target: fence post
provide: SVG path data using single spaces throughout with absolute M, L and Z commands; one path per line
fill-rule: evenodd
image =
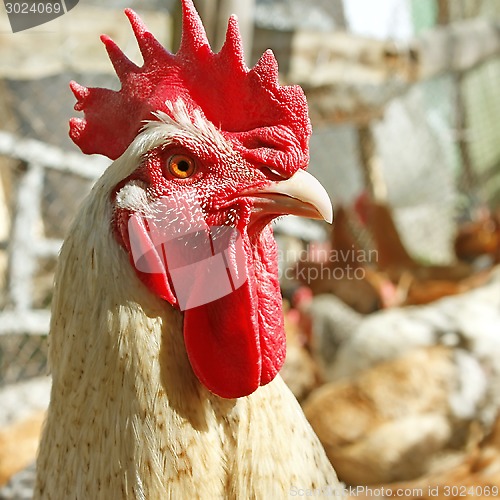
M 360 153 L 360 161 L 364 177 L 364 184 L 371 196 L 378 201 L 385 201 L 387 198 L 387 188 L 380 163 L 381 161 L 376 150 L 376 142 L 370 124 L 360 124 L 357 128 L 359 149 Z
M 14 214 L 11 232 L 12 236 L 8 248 L 10 265 L 8 272 L 8 285 L 9 293 L 14 309 L 20 311 L 27 311 L 32 308 L 33 298 L 33 277 L 36 269 L 35 242 L 36 225 L 42 220 L 40 215 L 44 173 L 42 168 L 39 164 L 28 163 L 25 170 L 21 175 L 16 194 Z

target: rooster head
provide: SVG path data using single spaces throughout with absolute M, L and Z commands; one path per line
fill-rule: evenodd
M 308 143 L 311 131 L 305 96 L 299 86 L 281 86 L 278 82 L 277 63 L 271 51 L 267 51 L 252 70 L 245 66 L 236 18 L 230 18 L 225 43 L 219 54 L 212 52 L 200 19 L 191 0 L 183 0 L 183 34 L 180 48 L 174 56 L 163 48 L 133 11 L 126 10 L 145 62 L 140 67 L 131 62 L 108 36 L 101 37 L 121 83 L 120 91 L 97 88 L 86 88 L 72 82 L 71 87 L 77 99 L 76 109 L 85 113 L 84 119 L 71 119 L 70 136 L 85 153 L 100 153 L 126 165 L 123 179 L 110 194 L 113 211 L 112 225 L 118 242 L 127 253 L 138 277 L 149 291 L 184 312 L 183 335 L 189 360 L 196 376 L 212 392 L 227 399 L 246 396 L 275 378 L 285 359 L 285 340 L 277 264 L 277 250 L 269 222 L 279 215 L 292 214 L 332 221 L 332 208 L 327 193 L 316 179 L 305 171 L 309 160 Z

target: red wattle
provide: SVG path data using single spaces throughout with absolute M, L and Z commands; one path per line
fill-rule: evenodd
M 276 242 L 273 237 L 271 228 L 267 225 L 260 234 L 250 239 L 246 233 L 242 234 L 244 262 L 232 265 L 247 277 L 244 283 L 227 295 L 207 303 L 184 311 L 184 337 L 187 353 L 194 372 L 202 384 L 215 394 L 225 398 L 235 398 L 247 396 L 274 379 L 284 362 L 286 351 L 286 342 L 283 323 L 281 296 L 278 278 Z M 178 298 L 171 287 L 163 247 L 153 240 L 143 217 L 134 215 L 129 220 L 123 235 L 127 241 L 126 247 L 138 277 L 153 293 L 178 307 Z M 196 289 L 192 292 L 204 294 L 203 290 Z M 219 279 L 227 279 L 227 273 Z
M 251 243 L 245 235 L 247 254 L 247 281 L 239 288 L 230 294 L 210 303 L 185 311 L 184 322 L 184 336 L 187 353 L 196 376 L 210 391 L 224 398 L 234 398 L 247 396 L 259 387 L 272 381 L 282 367 L 286 354 L 286 339 L 284 331 L 281 296 L 279 286 L 276 253 L 276 244 L 269 226 Z
M 258 331 L 255 327 L 257 313 L 253 305 L 255 301 L 250 289 L 249 280 L 238 289 L 213 302 L 185 311 L 184 322 L 184 336 L 186 348 L 192 367 L 197 377 L 210 391 L 224 398 L 235 398 L 245 396 L 255 391 L 260 386 L 261 370 L 261 349 Z

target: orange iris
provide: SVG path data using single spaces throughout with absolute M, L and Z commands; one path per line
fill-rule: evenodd
M 178 154 L 180 155 L 173 155 L 168 161 L 168 168 L 171 174 L 175 177 L 180 179 L 184 179 L 188 178 L 194 174 L 196 167 L 195 163 L 193 159 L 187 156 Z

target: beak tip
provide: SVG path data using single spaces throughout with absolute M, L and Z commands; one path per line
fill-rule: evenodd
M 322 203 L 315 205 L 317 212 L 317 218 L 326 222 L 332 224 L 334 220 L 334 214 L 332 205 L 330 200 L 324 199 Z
M 332 224 L 334 220 L 334 213 L 332 204 L 331 200 L 326 192 L 322 186 L 318 184 L 321 187 L 321 191 L 318 187 L 317 191 L 322 192 L 322 194 L 314 205 L 322 219 L 328 223 Z
M 334 217 L 332 204 L 329 196 L 326 190 L 316 178 L 303 169 L 300 169 L 289 178 L 283 181 L 273 182 L 258 191 L 261 193 L 280 194 L 300 201 L 310 208 L 308 211 L 298 214 L 294 214 L 327 221 L 326 222 L 332 224 Z M 294 212 L 287 212 L 292 214 Z

